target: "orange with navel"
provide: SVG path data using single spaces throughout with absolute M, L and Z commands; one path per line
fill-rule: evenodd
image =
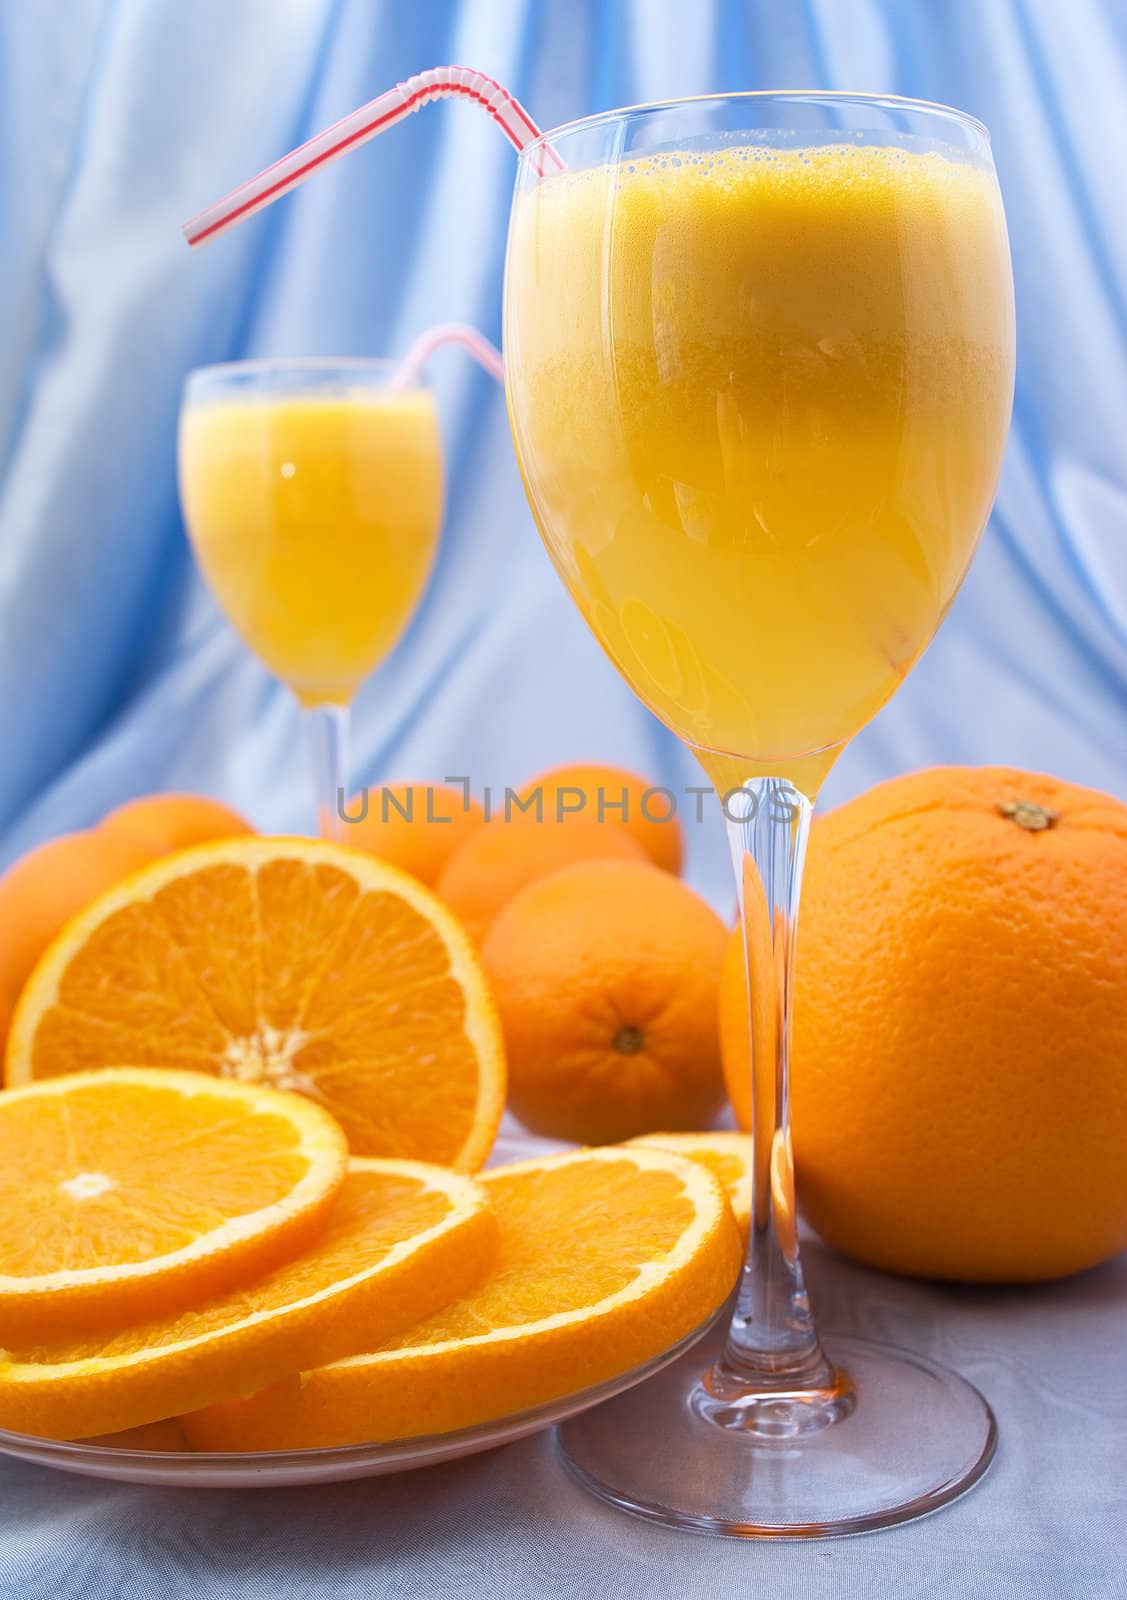
M 481 952 L 502 1019 L 509 1067 L 510 1107 L 537 1134 L 595 1144 L 611 1143 L 651 1131 L 701 1128 L 720 1110 L 724 1093 L 715 1000 L 726 941 L 724 924 L 704 901 L 677 879 L 645 862 L 586 862 L 570 866 L 534 882 L 500 911 Z
M 389 862 L 433 888 L 451 855 L 484 824 L 484 811 L 477 800 L 447 786 L 423 783 L 378 785 L 352 798 L 346 807 L 342 843 Z
M 498 815 L 465 842 L 450 858 L 435 889 L 477 943 L 483 941 L 500 910 L 524 887 L 558 869 L 582 861 L 610 860 L 646 863 L 646 853 L 625 830 L 610 822 L 600 823 L 589 815 L 539 820 L 534 813 L 511 812 L 508 818 Z
M 676 799 L 640 774 L 606 764 L 572 764 L 549 769 L 529 780 L 520 791 L 522 799 L 540 793 L 544 817 L 579 815 L 624 827 L 655 865 L 677 875 L 683 862 L 683 833 L 676 815 Z
M 117 838 L 91 831 L 64 835 L 37 847 L 14 863 L 0 879 L 0 1052 L 1 1056 L 18 998 L 33 968 L 61 928 L 99 895 L 151 859 L 152 851 L 143 842 L 125 837 Z
M 126 803 L 109 813 L 97 827 L 100 835 L 132 840 L 146 847 L 153 858 L 214 840 L 253 834 L 254 830 L 242 816 L 227 806 L 207 796 L 189 793 L 164 793 L 144 796 Z
M 147 796 L 130 802 L 110 813 L 95 829 L 59 836 L 24 855 L 0 879 L 0 1062 L 16 1001 L 34 966 L 63 926 L 101 894 L 153 858 L 204 841 L 252 832 L 248 824 L 232 810 L 206 797 L 189 794 Z
M 1048 777 L 1005 768 L 939 768 L 887 782 L 827 815 L 813 829 L 798 940 L 792 1094 L 793 1143 L 800 1208 L 826 1240 L 869 1264 L 921 1276 L 986 1281 L 1048 1280 L 1092 1266 L 1127 1246 L 1127 809 L 1107 795 Z M 743 1126 L 750 1122 L 746 993 L 738 935 L 728 953 L 720 1000 L 729 1093 Z

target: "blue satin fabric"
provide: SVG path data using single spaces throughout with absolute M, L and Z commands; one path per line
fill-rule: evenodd
M 173 442 L 181 382 L 194 364 L 255 355 L 398 353 L 429 322 L 465 318 L 499 338 L 502 260 L 514 155 L 489 121 L 464 105 L 433 106 L 199 255 L 182 245 L 179 222 L 328 122 L 414 70 L 450 59 L 478 65 L 510 84 L 544 126 L 617 104 L 713 90 L 806 86 L 888 91 L 961 105 L 990 126 L 1013 238 L 1021 353 L 1013 433 L 997 509 L 971 574 L 939 638 L 906 686 L 841 760 L 826 793 L 832 803 L 887 775 L 932 762 L 1012 762 L 1122 793 L 1127 775 L 1127 433 L 1127 207 L 1123 203 L 1127 10 L 1111 0 L 694 0 L 449 0 L 40 0 L 0 10 L 0 863 L 47 835 L 86 824 L 130 794 L 167 787 L 201 788 L 228 799 L 268 830 L 311 826 L 308 773 L 294 704 L 230 633 L 195 574 L 178 515 Z M 499 789 L 544 765 L 573 757 L 620 761 L 675 786 L 698 781 L 691 761 L 628 692 L 587 633 L 543 555 L 518 481 L 501 392 L 453 353 L 434 363 L 448 452 L 451 497 L 440 560 L 428 595 L 400 650 L 363 690 L 356 712 L 356 780 L 462 774 Z M 693 878 L 726 905 L 727 873 L 716 811 L 689 830 Z

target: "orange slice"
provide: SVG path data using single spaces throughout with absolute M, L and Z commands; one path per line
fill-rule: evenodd
M 401 1332 L 474 1286 L 492 1267 L 497 1247 L 497 1224 L 484 1191 L 473 1179 L 421 1163 L 354 1159 L 324 1233 L 307 1253 L 251 1284 L 174 1318 L 148 1320 L 109 1337 L 88 1336 L 8 1350 L 0 1360 L 0 1427 L 47 1437 L 80 1438 L 120 1432 L 257 1388 L 301 1367 L 333 1360 Z
M 632 1145 L 664 1149 L 703 1163 L 715 1174 L 724 1188 L 739 1228 L 746 1238 L 750 1225 L 751 1201 L 751 1175 L 753 1168 L 753 1140 L 749 1133 L 714 1131 L 697 1133 L 678 1132 L 644 1135 L 628 1142 Z
M 334 1113 L 356 1154 L 430 1160 L 474 1171 L 488 1154 L 504 1105 L 504 1060 L 498 1023 L 476 956 L 457 922 L 426 888 L 394 867 L 358 852 L 314 840 L 239 838 L 206 844 L 154 863 L 101 897 L 66 926 L 42 959 L 23 992 L 9 1040 L 6 1075 L 11 1085 L 49 1078 L 78 1066 L 142 1065 L 186 1067 L 303 1092 Z
M 124 1068 L 106 1072 L 76 1074 L 0 1094 L 0 1340 L 33 1339 L 165 1310 L 231 1287 L 297 1253 L 315 1238 L 346 1175 L 347 1147 L 341 1130 L 327 1113 L 304 1099 L 259 1086 L 225 1083 L 197 1073 Z
M 625 1373 L 662 1353 L 707 1320 L 731 1290 L 741 1261 L 738 1234 L 719 1182 L 704 1168 L 662 1151 L 620 1147 L 583 1151 L 493 1170 L 482 1178 L 500 1224 L 500 1252 L 494 1272 L 474 1291 L 374 1352 L 293 1376 L 265 1391 L 181 1419 L 192 1448 L 206 1450 L 281 1449 L 327 1446 L 441 1433 L 526 1409 Z

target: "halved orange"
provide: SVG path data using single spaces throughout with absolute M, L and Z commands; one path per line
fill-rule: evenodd
M 303 1092 L 334 1113 L 356 1154 L 431 1160 L 469 1171 L 481 1166 L 492 1143 L 504 1104 L 504 1052 L 495 1012 L 473 948 L 452 915 L 416 880 L 385 863 L 352 850 L 309 839 L 235 838 L 196 847 L 143 868 L 77 916 L 49 948 L 25 987 L 8 1041 L 7 1082 L 19 1085 L 80 1067 L 123 1065 L 177 1066 Z
M 643 1135 L 628 1142 L 632 1145 L 665 1149 L 702 1163 L 716 1175 L 724 1188 L 737 1223 L 745 1237 L 750 1227 L 751 1199 L 751 1175 L 753 1168 L 753 1142 L 751 1134 L 731 1131 L 711 1131 L 698 1133 L 680 1132 Z
M 87 1336 L 10 1349 L 0 1358 L 0 1427 L 47 1437 L 78 1438 L 117 1433 L 256 1388 L 298 1368 L 330 1361 L 401 1332 L 475 1285 L 492 1267 L 497 1247 L 497 1224 L 484 1189 L 469 1177 L 423 1163 L 354 1159 L 324 1232 L 308 1252 L 248 1286 L 172 1318 L 152 1318 L 109 1337 Z
M 5 1345 L 167 1310 L 244 1281 L 299 1252 L 317 1235 L 346 1176 L 347 1146 L 340 1128 L 326 1112 L 304 1099 L 261 1086 L 227 1083 L 197 1073 L 121 1068 L 112 1071 L 68 1075 L 0 1094 L 0 1339 Z
M 706 1322 L 733 1288 L 741 1253 L 737 1229 L 719 1183 L 705 1168 L 663 1151 L 609 1146 L 496 1169 L 481 1178 L 501 1225 L 497 1267 L 472 1293 L 370 1353 L 291 1376 L 263 1392 L 181 1418 L 192 1448 L 207 1450 L 280 1449 L 327 1446 L 441 1433 L 529 1408 L 623 1374 L 656 1357 Z

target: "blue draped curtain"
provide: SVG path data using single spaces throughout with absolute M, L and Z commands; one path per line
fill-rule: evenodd
M 416 69 L 451 60 L 477 65 L 507 82 L 545 126 L 622 103 L 716 90 L 801 86 L 888 91 L 965 106 L 991 127 L 1011 227 L 1017 286 L 1020 358 L 1013 434 L 996 512 L 970 577 L 942 633 L 906 686 L 842 759 L 826 794 L 831 802 L 895 772 L 934 762 L 1000 762 L 1038 768 L 1123 793 L 1127 771 L 1127 207 L 1123 199 L 1127 8 L 1117 0 L 623 0 L 42 0 L 0 8 L 0 864 L 46 835 L 87 824 L 133 792 L 196 787 L 226 798 L 268 829 L 304 829 L 311 817 L 295 707 L 229 632 L 195 576 L 177 509 L 174 425 L 184 373 L 198 363 L 263 354 L 397 353 L 430 321 L 467 318 L 496 339 L 512 153 L 488 121 L 462 105 L 432 107 L 198 256 L 182 245 L 179 222 L 317 129 Z M 500 392 L 450 353 L 435 365 L 450 468 L 450 507 L 435 580 L 403 646 L 360 696 L 355 756 L 357 780 L 467 773 L 498 788 L 558 759 L 606 759 L 641 767 L 668 784 L 696 781 L 675 741 L 638 706 L 587 634 L 542 554 L 518 481 Z M 726 894 L 719 829 L 690 826 L 693 875 L 704 888 Z

